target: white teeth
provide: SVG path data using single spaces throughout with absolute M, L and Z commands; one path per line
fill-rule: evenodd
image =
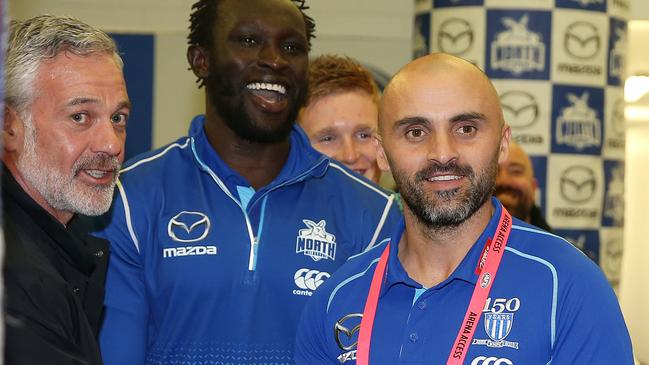
M 442 181 L 459 180 L 460 178 L 460 176 L 454 175 L 443 175 L 441 176 L 435 176 L 429 179 L 429 181 Z
M 107 172 L 99 170 L 86 170 L 86 173 L 91 176 L 95 178 L 103 178 L 107 173 Z
M 251 83 L 246 86 L 250 90 L 265 90 L 277 92 L 283 95 L 286 94 L 286 89 L 283 85 L 272 83 Z

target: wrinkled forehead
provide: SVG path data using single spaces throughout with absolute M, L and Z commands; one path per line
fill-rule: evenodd
M 214 32 L 220 27 L 227 29 L 243 24 L 250 23 L 269 22 L 275 24 L 297 29 L 306 33 L 303 15 L 296 5 L 290 0 L 225 0 L 218 3 L 217 19 Z

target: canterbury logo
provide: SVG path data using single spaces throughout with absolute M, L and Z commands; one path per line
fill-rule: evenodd
M 316 270 L 312 270 L 307 268 L 302 268 L 297 271 L 294 276 L 295 283 L 298 288 L 306 290 L 311 290 L 315 291 L 326 279 L 330 277 L 330 274 L 326 272 L 321 272 Z

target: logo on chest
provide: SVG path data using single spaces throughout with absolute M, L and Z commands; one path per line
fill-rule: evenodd
M 314 261 L 318 261 L 322 259 L 328 259 L 335 260 L 336 254 L 336 236 L 326 231 L 326 221 L 322 219 L 319 223 L 306 219 L 301 220 L 308 227 L 299 230 L 296 240 L 296 253 L 301 253 L 312 258 Z
M 205 213 L 189 211 L 181 211 L 170 219 L 167 226 L 167 233 L 170 239 L 181 246 L 163 248 L 162 253 L 164 258 L 171 258 L 189 256 L 194 256 L 217 255 L 217 247 L 213 245 L 196 245 L 195 242 L 202 241 L 207 237 L 210 230 L 210 221 Z
M 483 320 L 484 324 L 484 329 L 489 339 L 473 339 L 472 345 L 484 345 L 491 348 L 500 348 L 507 347 L 515 349 L 519 349 L 519 343 L 506 340 L 512 328 L 514 321 L 514 315 L 520 308 L 521 302 L 519 298 L 514 297 L 509 299 L 503 298 L 499 298 L 492 300 L 492 298 L 488 298 L 483 309 L 484 316 Z

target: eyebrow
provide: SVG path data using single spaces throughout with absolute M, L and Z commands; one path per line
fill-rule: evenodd
M 476 112 L 470 112 L 466 113 L 463 113 L 456 115 L 451 118 L 450 119 L 451 124 L 452 123 L 470 120 L 476 120 L 483 121 L 487 120 L 487 118 L 484 114 Z
M 415 116 L 417 117 L 409 117 L 403 118 L 399 120 L 395 123 L 395 129 L 400 127 L 413 125 L 418 124 L 426 124 L 426 125 L 430 123 L 429 120 L 423 117 Z
M 79 97 L 73 99 L 69 101 L 66 105 L 68 107 L 86 104 L 98 104 L 99 100 L 93 98 L 83 97 Z M 130 100 L 124 100 L 117 105 L 116 110 L 119 110 L 124 108 L 131 109 L 132 107 Z

